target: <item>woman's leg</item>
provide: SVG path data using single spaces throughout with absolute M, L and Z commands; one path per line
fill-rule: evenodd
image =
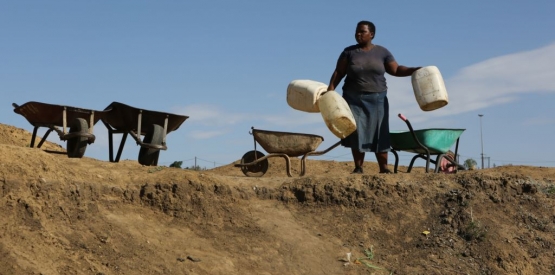
M 365 154 L 364 152 L 360 152 L 359 150 L 355 148 L 351 148 L 353 159 L 356 167 L 362 168 L 364 160 Z
M 377 152 L 375 153 L 378 164 L 379 165 L 380 173 L 389 173 L 390 171 L 388 168 L 388 152 Z

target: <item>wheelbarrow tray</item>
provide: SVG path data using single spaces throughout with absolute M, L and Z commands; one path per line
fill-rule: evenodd
M 66 112 L 66 118 L 67 122 L 73 121 L 74 119 L 81 118 L 89 122 L 91 113 L 94 112 L 94 124 L 104 117 L 108 111 L 107 110 L 101 111 L 92 110 L 69 106 L 44 103 L 31 101 L 19 106 L 15 107 L 14 112 L 21 115 L 32 125 L 38 127 L 58 126 L 59 127 L 63 126 L 63 119 L 64 109 Z
M 252 133 L 256 142 L 257 142 L 269 153 L 276 153 L 285 154 L 292 157 L 297 157 L 316 150 L 323 141 L 323 137 L 317 135 L 309 134 L 285 132 L 262 130 L 253 128 Z
M 188 116 L 179 115 L 156 111 L 141 109 L 117 102 L 113 102 L 104 110 L 111 110 L 101 119 L 106 123 L 119 132 L 124 132 L 137 131 L 139 120 L 139 114 L 142 114 L 141 119 L 141 129 L 147 130 L 149 126 L 154 124 L 164 126 L 166 117 L 167 119 L 167 129 L 166 134 L 171 132 L 177 130 L 188 117 Z
M 414 130 L 414 133 L 420 142 L 430 150 L 430 154 L 446 154 L 465 130 L 466 129 L 455 129 L 433 128 L 431 129 L 426 129 Z M 426 150 L 418 145 L 417 141 L 415 140 L 410 131 L 394 131 L 390 133 L 391 146 L 394 150 L 410 152 L 420 154 L 426 154 Z

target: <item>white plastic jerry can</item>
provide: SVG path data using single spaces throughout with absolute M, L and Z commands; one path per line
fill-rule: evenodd
M 411 76 L 411 80 L 415 97 L 422 111 L 430 111 L 438 109 L 448 104 L 448 96 L 444 82 L 439 69 L 435 66 L 426 66 L 414 72 Z
M 356 123 L 350 108 L 344 98 L 335 91 L 329 91 L 320 96 L 318 103 L 319 109 L 325 123 L 330 131 L 339 138 L 342 139 L 348 136 L 356 130 Z
M 311 80 L 294 80 L 288 85 L 287 92 L 287 101 L 288 105 L 294 109 L 302 111 L 307 112 L 313 113 L 320 112 L 317 102 L 323 92 L 326 92 L 328 85 L 324 84 L 324 83 Z

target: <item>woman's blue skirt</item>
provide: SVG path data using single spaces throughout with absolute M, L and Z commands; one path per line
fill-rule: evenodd
M 343 91 L 343 97 L 348 104 L 353 114 L 358 129 L 340 142 L 343 146 L 351 148 L 356 148 L 361 152 L 386 152 L 390 150 L 389 116 L 389 106 L 387 96 L 387 91 L 376 93 L 363 92 Z

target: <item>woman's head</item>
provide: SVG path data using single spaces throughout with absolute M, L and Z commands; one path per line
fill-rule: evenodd
M 374 38 L 375 34 L 375 26 L 372 22 L 368 21 L 361 21 L 356 24 L 358 25 L 357 26 L 355 36 L 356 41 L 360 44 L 364 44 L 369 42 Z

